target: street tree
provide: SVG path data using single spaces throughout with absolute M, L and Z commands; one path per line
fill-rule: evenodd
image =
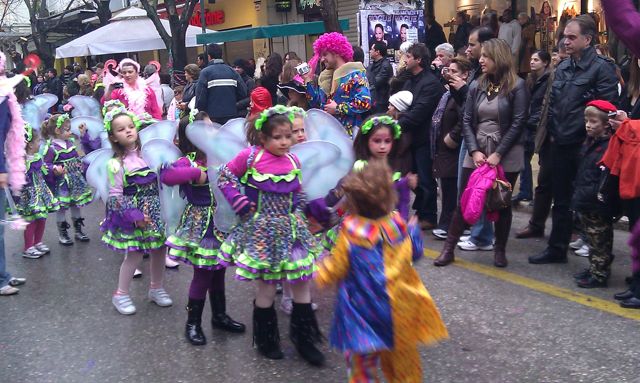
M 336 32 L 343 33 L 339 23 L 336 2 L 336 0 L 322 0 L 322 4 L 321 11 L 323 21 L 325 29 L 325 32 Z

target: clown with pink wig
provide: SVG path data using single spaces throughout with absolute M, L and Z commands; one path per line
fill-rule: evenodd
M 110 74 L 107 70 L 104 82 L 107 89 L 103 101 L 114 100 L 119 100 L 132 112 L 142 119 L 145 113 L 149 115 L 154 119 L 158 120 L 162 120 L 162 110 L 158 103 L 158 99 L 155 92 L 152 87 L 148 86 L 144 79 L 139 77 L 140 65 L 136 62 L 130 59 L 123 59 L 119 64 L 117 68 L 123 81 L 121 83 L 123 87 L 114 89 L 114 85 L 118 83 L 118 80 L 111 78 Z
M 320 108 L 331 114 L 341 122 L 348 135 L 354 137 L 371 107 L 371 98 L 365 68 L 361 62 L 352 62 L 353 56 L 353 49 L 344 35 L 336 32 L 322 34 L 313 44 L 314 56 L 310 61 L 313 74 L 319 62 L 324 65 L 325 71 L 333 71 L 333 75 L 328 89 L 312 83 L 307 83 L 307 91 L 311 98 L 310 106 L 314 108 Z M 320 78 L 324 77 L 321 73 Z

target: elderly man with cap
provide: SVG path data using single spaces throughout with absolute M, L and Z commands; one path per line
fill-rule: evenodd
M 353 56 L 353 48 L 344 35 L 336 32 L 322 34 L 313 44 L 314 56 L 310 61 L 311 71 L 306 75 L 307 91 L 310 97 L 310 106 L 323 109 L 341 122 L 348 136 L 354 136 L 372 106 L 371 98 L 365 68 L 361 62 L 352 62 Z M 322 88 L 310 82 L 310 78 L 318 64 L 324 64 L 325 70 L 333 70 L 330 92 L 326 93 Z

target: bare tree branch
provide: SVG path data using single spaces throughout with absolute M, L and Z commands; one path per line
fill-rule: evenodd
M 140 1 L 147 14 L 147 15 L 153 23 L 162 39 L 168 49 L 170 49 L 172 45 L 171 37 L 162 24 L 157 14 L 157 0 L 152 0 L 153 4 L 150 3 L 149 0 L 142 0 Z M 165 3 L 166 6 L 169 2 L 173 2 L 173 0 L 168 0 Z

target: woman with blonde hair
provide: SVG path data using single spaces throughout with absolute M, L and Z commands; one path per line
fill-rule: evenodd
M 483 75 L 471 85 L 464 108 L 463 127 L 464 140 L 469 154 L 464 160 L 461 178 L 461 190 L 465 189 L 471 174 L 475 169 L 485 164 L 494 167 L 501 165 L 508 181 L 513 185 L 524 165 L 524 149 L 522 143 L 522 134 L 525 128 L 529 99 L 524 80 L 518 77 L 509 46 L 504 40 L 492 39 L 483 43 L 479 62 Z M 507 267 L 506 246 L 512 219 L 511 206 L 499 211 L 499 217 L 495 224 L 495 234 L 496 238 L 494 262 L 495 267 Z M 437 266 L 445 266 L 454 261 L 454 249 L 465 227 L 465 223 L 459 205 L 450 224 L 444 247 L 440 255 L 433 263 Z

